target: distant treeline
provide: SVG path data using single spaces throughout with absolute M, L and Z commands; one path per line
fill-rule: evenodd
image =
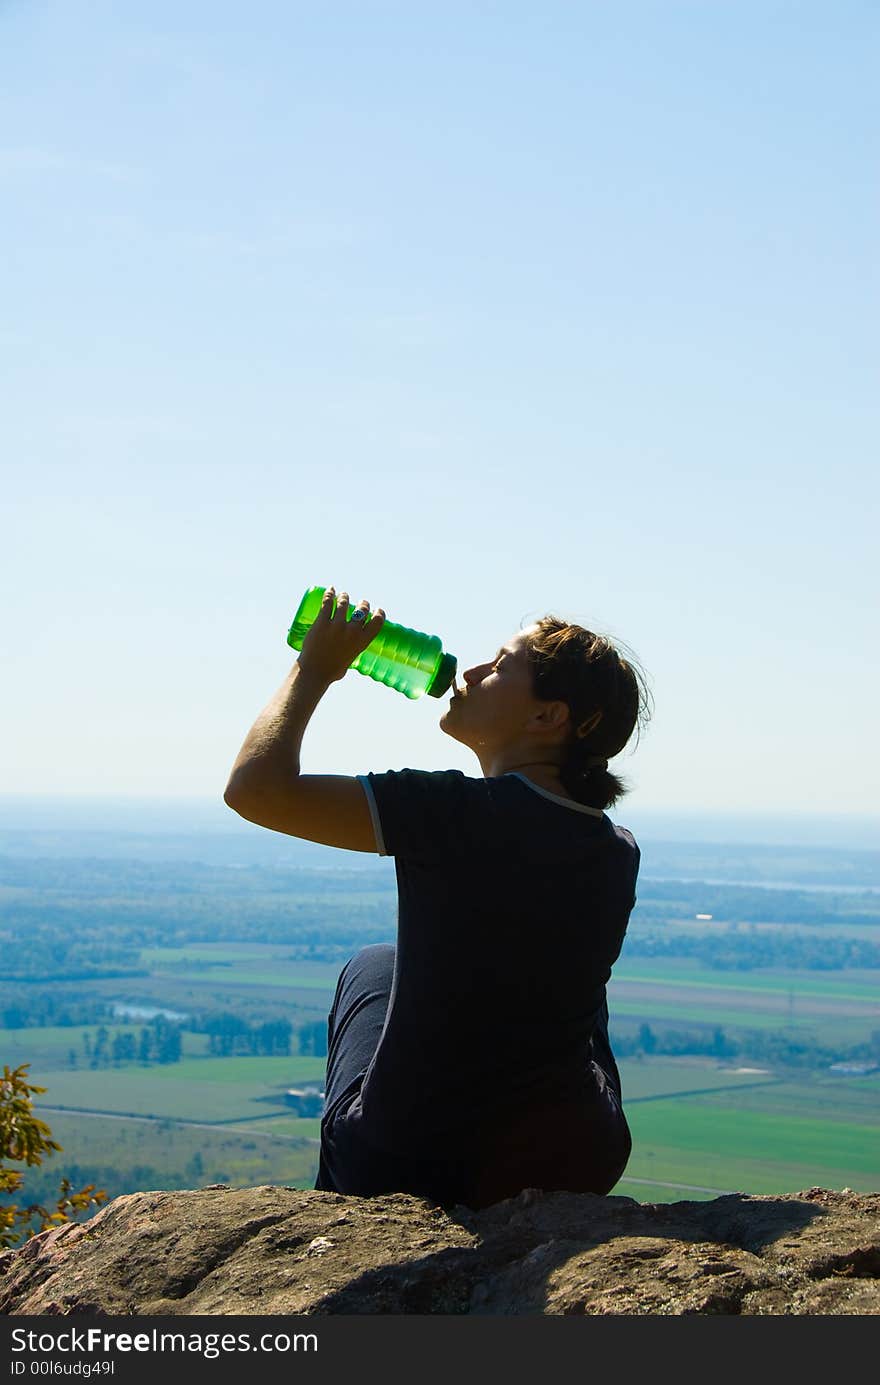
M 105 1024 L 99 1025 L 93 1037 L 88 1029 L 80 1030 L 81 1048 L 70 1046 L 67 1057 L 67 1066 L 73 1069 L 84 1067 L 95 1069 L 133 1065 L 147 1066 L 180 1062 L 183 1054 L 183 1036 L 185 1032 L 208 1034 L 210 1056 L 288 1056 L 294 1053 L 312 1056 L 327 1056 L 327 1025 L 321 1022 L 306 1022 L 295 1028 L 290 1021 L 267 1021 L 252 1023 L 229 1011 L 209 1014 L 184 1025 L 158 1015 L 138 1030 L 130 1025 L 117 1028 L 112 1034 Z
M 867 890 L 857 893 L 824 891 L 820 892 L 691 882 L 640 880 L 638 887 L 638 899 L 634 918 L 674 920 L 692 919 L 699 913 L 711 914 L 715 923 L 771 923 L 801 925 L 854 924 L 880 924 L 880 894 Z
M 326 1056 L 327 1023 L 305 1023 L 295 1028 L 288 1020 L 251 1023 L 231 1011 L 207 1015 L 190 1026 L 194 1031 L 209 1034 L 209 1053 L 219 1056 L 246 1055 L 285 1056 L 294 1053 Z
M 801 1033 L 760 1029 L 738 1029 L 732 1034 L 720 1026 L 693 1024 L 686 1026 L 641 1023 L 636 1030 L 615 1024 L 612 1018 L 608 1033 L 612 1049 L 617 1057 L 660 1055 L 677 1056 L 703 1055 L 720 1059 L 737 1057 L 781 1067 L 820 1069 L 838 1062 L 880 1062 L 880 1029 L 874 1030 L 868 1041 L 851 1045 L 847 1048 L 831 1048 L 813 1041 Z
M 92 1038 L 88 1030 L 81 1032 L 82 1050 L 82 1065 L 92 1069 L 122 1066 L 135 1063 L 145 1065 L 174 1063 L 180 1061 L 182 1054 L 182 1028 L 157 1015 L 149 1025 L 142 1026 L 138 1034 L 130 1025 L 116 1030 L 112 1036 L 106 1026 L 100 1025 Z M 72 1068 L 80 1067 L 80 1058 L 76 1048 L 70 1048 L 68 1055 L 68 1065 Z
M 19 1201 L 21 1205 L 40 1204 L 52 1207 L 56 1201 L 60 1173 L 69 1178 L 75 1189 L 90 1183 L 108 1192 L 108 1199 L 157 1187 L 166 1190 L 197 1188 L 206 1178 L 205 1158 L 197 1151 L 179 1167 L 169 1160 L 169 1167 L 159 1168 L 146 1162 L 122 1168 L 104 1164 L 85 1165 L 55 1158 L 55 1166 L 26 1169 Z M 230 1174 L 222 1168 L 209 1168 L 207 1176 L 213 1182 L 231 1182 Z
M 379 902 L 344 901 L 330 896 L 320 901 L 223 899 L 212 901 L 184 899 L 159 905 L 148 901 L 97 900 L 88 902 L 46 899 L 34 904 L 18 901 L 6 907 L 3 918 L 5 980 L 22 982 L 91 979 L 148 975 L 139 961 L 141 949 L 154 946 L 181 946 L 202 942 L 280 943 L 291 946 L 291 955 L 311 960 L 335 961 L 352 947 L 393 939 L 396 928 L 396 903 L 390 895 Z
M 143 947 L 207 942 L 284 943 L 296 957 L 335 962 L 365 943 L 393 940 L 396 929 L 395 876 L 357 870 L 293 870 L 254 868 L 231 872 L 195 863 L 84 859 L 32 859 L 0 856 L 0 882 L 3 886 L 4 980 L 28 982 L 134 977 L 146 974 L 139 958 Z M 669 924 L 694 921 L 698 914 L 712 914 L 712 936 L 725 924 L 773 923 L 789 925 L 880 924 L 880 893 L 821 892 L 642 878 L 630 926 L 632 939 Z M 776 943 L 776 961 L 755 960 L 752 965 L 803 965 L 827 968 L 833 950 L 806 963 L 786 960 L 785 946 Z M 747 944 L 737 941 L 729 954 L 742 966 Z M 845 961 L 841 965 L 876 965 L 876 961 Z
M 696 934 L 676 932 L 667 936 L 653 932 L 644 936 L 631 927 L 622 950 L 622 957 L 691 957 L 716 970 L 750 970 L 767 967 L 807 970 L 880 969 L 880 944 L 866 939 L 772 932 L 742 931 L 724 927 Z
M 766 967 L 823 971 L 846 969 L 880 969 L 880 940 L 780 930 L 766 931 L 749 926 L 732 926 L 714 921 L 698 933 L 656 926 L 650 927 L 633 915 L 622 952 L 622 957 L 693 957 L 712 969 L 745 971 Z M 0 1014 L 4 1027 L 20 1027 L 24 1024 L 75 1024 L 91 1022 L 104 1017 L 84 996 L 77 1002 L 47 993 L 28 995 L 28 988 L 55 982 L 81 982 L 156 977 L 147 967 L 133 965 L 125 969 L 114 964 L 124 951 L 136 963 L 140 952 L 133 948 L 109 948 L 105 965 L 99 965 L 97 943 L 87 956 L 82 944 L 69 949 L 65 966 L 65 944 L 57 940 L 51 944 L 51 958 L 38 940 L 18 949 L 13 947 L 6 958 L 5 1005 Z M 365 943 L 389 940 L 381 931 L 353 932 L 350 928 L 333 943 L 291 945 L 290 960 L 340 962 Z M 180 964 L 188 972 L 199 969 L 199 962 Z M 170 974 L 181 968 L 167 968 Z
M 100 1023 L 111 1015 L 112 1007 L 106 1000 L 87 992 L 73 991 L 70 985 L 50 985 L 45 989 L 28 986 L 6 984 L 4 988 L 3 1004 L 0 1010 L 0 1028 L 14 1030 L 32 1027 L 75 1027 Z
M 85 1025 L 108 1024 L 117 1018 L 113 1003 L 102 992 L 89 991 L 87 981 L 83 986 L 78 982 L 5 985 L 0 1010 L 0 1030 L 39 1027 L 74 1028 Z M 291 1003 L 283 998 L 269 999 L 262 995 L 257 1000 L 231 992 L 220 999 L 223 1010 L 240 1017 L 252 1027 L 268 1022 L 283 1022 L 296 1019 Z M 153 979 L 152 988 L 144 983 L 142 995 L 132 997 L 132 1002 L 159 1008 L 167 1003 L 161 980 Z M 200 1032 L 209 1015 L 218 1010 L 216 999 L 213 1007 L 200 1010 L 187 1019 L 184 1028 Z

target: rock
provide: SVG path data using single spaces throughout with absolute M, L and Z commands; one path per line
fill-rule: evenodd
M 270 1186 L 240 1189 L 214 1186 L 195 1191 L 138 1193 L 117 1198 L 89 1221 L 51 1229 L 0 1257 L 0 1311 L 10 1315 L 433 1314 L 550 1315 L 645 1314 L 874 1314 L 880 1312 L 880 1195 L 812 1189 L 785 1196 L 728 1195 L 712 1200 L 643 1205 L 629 1198 L 527 1190 L 478 1213 L 462 1206 L 446 1210 L 407 1193 L 364 1198 Z

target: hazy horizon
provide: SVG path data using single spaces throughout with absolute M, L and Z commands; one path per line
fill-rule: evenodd
M 170 834 L 228 831 L 246 837 L 263 836 L 293 843 L 299 840 L 247 823 L 222 802 L 203 797 L 173 797 L 114 795 L 1 795 L 0 800 L 0 829 L 6 831 L 27 830 Z M 646 841 L 710 842 L 733 845 L 772 845 L 880 851 L 880 816 L 853 814 L 751 814 L 647 809 L 627 806 L 625 800 L 607 811 L 610 818 Z M 347 856 L 354 864 L 365 855 L 303 843 L 321 853 L 334 851 L 341 861 Z

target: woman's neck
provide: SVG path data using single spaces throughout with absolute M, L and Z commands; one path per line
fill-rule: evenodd
M 571 797 L 562 783 L 557 762 L 528 762 L 509 765 L 503 769 L 500 773 L 521 773 L 531 782 L 563 797 Z

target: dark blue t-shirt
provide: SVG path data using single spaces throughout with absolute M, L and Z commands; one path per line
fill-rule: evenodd
M 633 836 L 602 812 L 559 797 L 514 772 L 492 778 L 469 777 L 462 772 L 404 769 L 360 776 L 372 812 L 379 854 L 395 856 L 398 897 L 397 951 L 390 1003 L 382 1036 L 359 1093 L 340 1116 L 352 1139 L 398 1155 L 435 1159 L 496 1147 L 504 1132 L 533 1118 L 535 1139 L 548 1120 L 578 1140 L 586 1138 L 599 1080 L 591 1040 L 605 1009 L 605 987 L 619 953 L 633 905 L 640 853 Z

